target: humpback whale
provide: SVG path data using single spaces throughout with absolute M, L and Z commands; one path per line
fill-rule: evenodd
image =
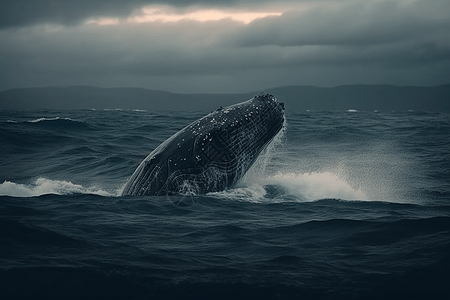
M 271 94 L 260 94 L 247 101 L 216 110 L 187 126 L 167 139 L 146 157 L 137 168 L 125 186 L 121 195 L 194 195 L 220 191 L 233 186 L 241 179 L 256 160 L 259 155 L 267 146 L 284 126 L 284 104 L 280 102 Z

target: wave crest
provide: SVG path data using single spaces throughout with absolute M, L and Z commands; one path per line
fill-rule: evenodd
M 89 187 L 87 188 L 77 184 L 67 181 L 52 180 L 44 178 L 39 178 L 31 184 L 19 184 L 12 182 L 8 181 L 4 181 L 0 186 L 0 196 L 25 197 L 30 197 L 39 196 L 47 194 L 56 194 L 60 195 L 75 194 L 92 194 L 104 196 L 117 196 L 116 194 L 112 194 L 108 192 L 102 190 L 95 187 Z
M 7 124 L 23 126 L 39 126 L 39 128 L 57 129 L 74 129 L 72 130 L 81 129 L 87 129 L 91 128 L 87 122 L 81 121 L 70 119 L 72 118 L 53 117 L 51 118 L 44 117 L 35 119 L 23 121 L 7 120 L 6 122 Z
M 311 173 L 297 174 L 291 173 L 285 174 L 279 173 L 266 179 L 267 183 L 281 186 L 287 189 L 290 193 L 295 194 L 306 200 L 315 200 L 329 198 L 351 200 L 360 200 L 367 199 L 367 195 L 363 191 L 353 188 L 344 180 L 343 180 L 338 176 L 330 172 L 324 172 L 320 173 L 316 172 Z
M 326 172 L 318 173 L 314 172 L 301 174 L 289 173 L 277 173 L 276 175 L 263 177 L 257 176 L 247 177 L 245 181 L 235 188 L 216 193 L 211 193 L 207 195 L 223 198 L 255 202 L 305 202 L 326 199 L 359 200 L 363 200 L 367 199 L 366 193 L 349 185 L 347 182 L 331 172 Z

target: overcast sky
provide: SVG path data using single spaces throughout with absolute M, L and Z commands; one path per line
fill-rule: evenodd
M 435 85 L 450 83 L 450 0 L 325 0 L 321 1 L 191 0 L 148 1 L 144 0 L 0 0 L 0 90 L 25 87 L 76 85 L 92 85 L 102 87 L 139 87 L 176 92 L 226 93 L 255 91 L 278 86 L 295 85 L 333 86 L 347 84 Z

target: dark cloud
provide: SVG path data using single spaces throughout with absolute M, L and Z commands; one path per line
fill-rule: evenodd
M 274 2 L 270 0 L 2 0 L 0 3 L 0 28 L 20 27 L 44 23 L 50 23 L 66 25 L 75 25 L 80 23 L 89 18 L 102 17 L 114 17 L 125 18 L 135 13 L 143 7 L 150 5 L 165 5 L 180 10 L 185 10 L 191 7 L 199 7 L 212 8 L 216 7 L 227 8 L 252 8 L 257 10 L 267 6 L 280 9 L 289 9 L 299 3 L 310 2 L 339 2 L 339 0 L 287 0 L 278 2 Z
M 53 0 L 44 0 L 40 1 L 30 0 L 4 0 L 0 2 L 0 27 L 8 27 L 30 25 L 43 22 L 44 23 L 75 24 L 89 17 L 100 15 L 123 15 L 130 14 L 133 10 L 142 6 L 146 2 L 133 0 L 127 1 L 120 1 L 116 0 L 108 1 L 83 0 L 75 1 Z
M 246 24 L 227 19 L 205 22 L 192 21 L 136 23 L 125 22 L 104 26 L 82 22 L 75 26 L 41 24 L 0 30 L 0 90 L 17 87 L 84 84 L 108 87 L 131 86 L 185 92 L 243 92 L 288 84 L 306 84 L 329 86 L 341 84 L 364 83 L 372 84 L 383 83 L 406 85 L 432 85 L 450 82 L 450 17 L 446 16 L 450 8 L 449 1 L 406 1 L 345 1 L 332 5 L 314 6 L 309 10 L 291 10 L 278 17 L 266 17 Z M 112 5 L 111 12 L 129 14 L 133 6 L 139 8 L 144 1 L 127 2 L 131 6 L 114 6 L 115 1 L 107 1 Z M 108 16 L 108 10 L 93 7 L 92 11 L 99 16 Z M 192 2 L 175 2 L 180 5 Z
M 441 63 L 450 61 L 450 19 L 447 13 L 450 9 L 450 2 L 437 1 L 432 4 L 426 1 L 405 3 L 387 1 L 365 4 L 359 3 L 325 9 L 317 9 L 309 12 L 295 11 L 288 12 L 279 17 L 269 17 L 252 22 L 237 33 L 230 36 L 226 43 L 236 43 L 236 47 L 245 47 L 254 49 L 279 47 L 279 54 L 283 53 L 286 64 L 302 66 L 307 65 L 353 65 L 357 64 L 374 65 L 389 67 L 405 67 L 421 64 Z
M 438 1 L 431 5 L 427 2 L 418 2 L 407 5 L 392 1 L 378 2 L 358 3 L 350 5 L 334 7 L 326 9 L 317 9 L 307 13 L 300 11 L 290 11 L 285 13 L 280 17 L 275 17 L 256 20 L 250 24 L 240 33 L 239 37 L 232 37 L 239 45 L 252 47 L 267 45 L 290 46 L 319 45 L 334 45 L 365 46 L 398 42 L 431 36 L 436 37 L 436 35 L 445 36 L 450 26 L 450 19 L 447 12 L 450 11 L 450 2 Z
M 228 6 L 233 5 L 236 1 L 210 0 L 169 0 L 163 1 L 141 0 L 75 0 L 2 0 L 0 3 L 0 28 L 17 27 L 42 23 L 54 23 L 68 25 L 72 25 L 77 24 L 86 19 L 99 16 L 108 17 L 126 17 L 146 5 L 161 4 L 179 7 L 184 7 L 192 5 L 215 6 Z

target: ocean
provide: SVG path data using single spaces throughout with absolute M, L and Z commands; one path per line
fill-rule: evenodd
M 450 113 L 407 111 L 314 111 L 292 112 L 286 106 L 286 126 L 238 185 L 222 192 L 190 196 L 120 196 L 125 184 L 140 162 L 165 139 L 207 113 L 201 112 L 122 110 L 56 110 L 0 111 L 0 299 L 450 299 Z

